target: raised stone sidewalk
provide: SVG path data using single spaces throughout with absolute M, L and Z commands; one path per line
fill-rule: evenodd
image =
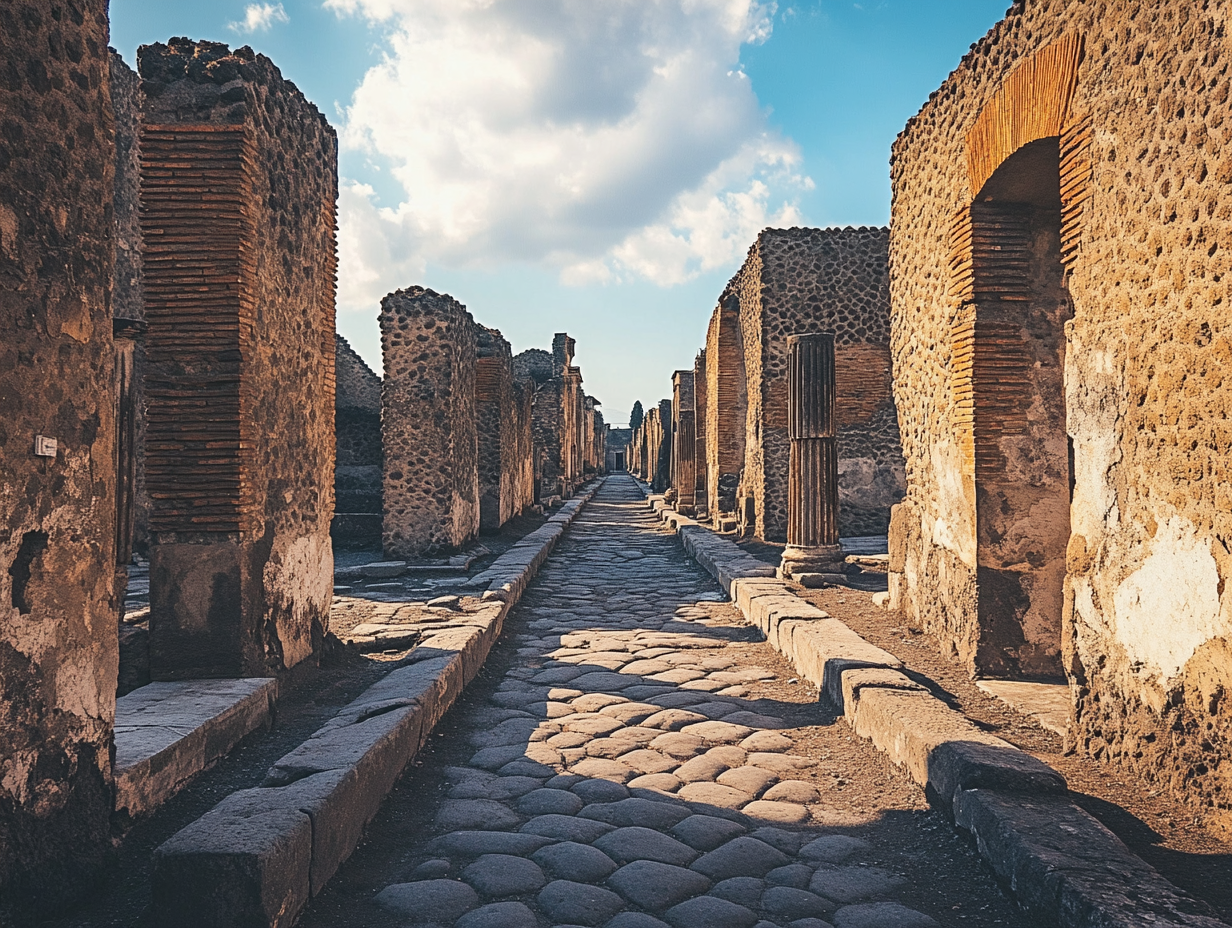
M 871 741 L 907 771 L 977 844 L 980 853 L 1028 911 L 1061 928 L 1108 928 L 1112 926 L 1184 926 L 1214 928 L 1224 923 L 1205 914 L 1205 907 L 1162 878 L 1105 827 L 1068 797 L 1064 778 L 1047 765 L 981 729 L 903 673 L 900 660 L 864 640 L 844 624 L 796 596 L 788 582 L 772 579 L 773 569 L 752 558 L 731 541 L 672 509 L 662 496 L 652 495 L 639 483 L 651 509 L 678 533 L 686 550 L 722 584 L 750 624 L 754 624 L 845 717 L 852 730 Z
M 595 491 L 593 487 L 566 503 L 549 521 L 496 560 L 488 571 L 471 580 L 483 596 L 456 601 L 451 609 L 420 609 L 406 626 L 419 640 L 406 661 L 364 692 L 310 738 L 273 765 L 261 787 L 236 792 L 162 844 L 155 852 L 152 917 L 155 924 L 225 928 L 232 926 L 288 926 L 294 923 L 310 897 L 319 893 L 362 838 L 364 828 L 408 764 L 467 685 L 475 678 L 502 630 L 506 616 L 568 526 Z

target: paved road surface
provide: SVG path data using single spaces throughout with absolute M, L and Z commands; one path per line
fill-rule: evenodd
M 609 477 L 515 610 L 487 668 L 386 803 L 362 847 L 301 921 L 305 926 L 422 925 L 463 928 L 540 928 L 575 925 L 615 928 L 772 928 L 921 928 L 938 925 L 1029 925 L 943 818 L 928 810 L 919 789 L 817 703 L 816 692 L 746 625 L 715 584 L 658 525 L 630 477 Z

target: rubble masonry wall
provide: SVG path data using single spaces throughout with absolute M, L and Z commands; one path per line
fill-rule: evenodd
M 115 588 L 115 440 L 112 320 L 114 150 L 106 2 L 85 0 L 69 7 L 47 0 L 0 7 L 0 103 L 5 139 L 0 158 L 0 309 L 0 406 L 5 412 L 0 437 L 0 509 L 7 515 L 0 543 L 0 729 L 4 732 L 0 782 L 0 922 L 8 923 L 65 902 L 96 878 L 109 848 L 112 737 L 118 658 Z M 36 434 L 57 440 L 55 457 L 34 456 Z
M 1073 461 L 1057 647 L 1075 693 L 1075 738 L 1083 752 L 1130 767 L 1192 803 L 1207 822 L 1227 831 L 1232 822 L 1225 772 L 1232 754 L 1232 711 L 1225 694 L 1232 671 L 1232 553 L 1232 478 L 1227 410 L 1232 404 L 1232 324 L 1228 317 L 1232 219 L 1227 16 L 1223 7 L 1168 0 L 1146 5 L 1120 0 L 1080 3 L 1039 0 L 1018 5 L 976 46 L 902 133 L 894 149 L 891 253 L 895 379 L 908 472 L 908 496 L 895 513 L 891 539 L 892 595 L 911 621 L 932 631 L 974 671 L 980 658 L 982 574 L 976 512 L 981 463 L 964 442 L 972 427 L 953 384 L 967 362 L 954 349 L 966 348 L 950 269 L 954 223 L 997 168 L 986 141 L 970 148 L 966 138 L 989 103 L 1052 147 L 1052 170 L 1061 173 L 1061 243 L 1071 314 L 1050 363 L 1063 369 L 1064 416 Z M 975 447 L 1048 480 L 1049 461 L 1022 448 L 1019 434 L 982 433 L 978 395 L 975 407 Z M 1068 85 L 1055 64 L 1011 76 L 1034 56 L 1049 56 L 1068 44 L 1085 50 Z M 1042 520 L 1025 511 L 1005 530 L 1031 537 Z M 1023 564 L 1037 555 L 1023 544 Z
M 336 335 L 335 378 L 335 433 L 336 439 L 335 488 L 336 510 L 343 513 L 380 513 L 382 509 L 381 386 L 381 379 L 351 347 L 345 338 Z
M 862 228 L 764 230 L 750 249 L 746 262 L 729 284 L 723 299 L 738 298 L 747 398 L 741 495 L 753 499 L 754 533 L 765 540 L 786 540 L 789 443 L 787 436 L 787 336 L 830 331 L 836 335 L 837 409 L 841 535 L 883 534 L 888 528 L 890 507 L 903 496 L 905 477 L 891 382 L 889 316 L 888 229 Z
M 467 309 L 451 297 L 419 286 L 394 292 L 383 299 L 380 320 L 385 373 L 382 396 L 382 436 L 384 452 L 384 510 L 383 543 L 388 557 L 413 557 L 457 549 L 477 536 L 479 525 L 478 446 L 476 424 L 476 390 L 477 326 Z

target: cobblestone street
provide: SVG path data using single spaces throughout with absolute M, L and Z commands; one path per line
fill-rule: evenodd
M 352 859 L 304 915 L 304 926 L 425 925 L 490 928 L 584 925 L 617 928 L 770 928 L 919 928 L 936 925 L 1029 925 L 946 821 L 929 810 L 919 789 L 819 703 L 816 692 L 746 624 L 714 583 L 657 524 L 631 477 L 611 476 L 582 513 L 511 617 L 486 669 L 391 795 Z

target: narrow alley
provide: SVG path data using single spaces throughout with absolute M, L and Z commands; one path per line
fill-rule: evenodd
M 819 702 L 816 689 L 796 675 L 646 508 L 645 496 L 630 476 L 609 476 L 532 583 L 481 674 L 389 796 L 360 847 L 300 920 L 304 926 L 421 925 L 493 928 L 582 925 L 616 928 L 771 928 L 922 928 L 935 925 L 1027 925 L 1032 923 L 999 890 L 986 868 L 914 783 Z

